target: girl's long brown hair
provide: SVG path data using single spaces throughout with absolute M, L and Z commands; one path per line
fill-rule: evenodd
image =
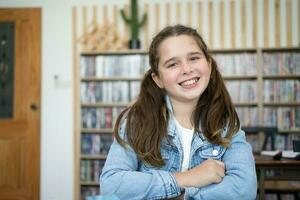
M 217 68 L 217 66 L 201 36 L 194 29 L 180 25 L 168 26 L 158 33 L 153 39 L 149 49 L 150 68 L 142 80 L 140 93 L 135 103 L 125 109 L 117 119 L 114 130 L 114 135 L 117 141 L 125 147 L 127 142 L 133 148 L 139 159 L 154 166 L 159 167 L 164 165 L 164 161 L 161 155 L 160 150 L 161 141 L 167 137 L 167 128 L 169 118 L 165 101 L 165 91 L 157 86 L 153 80 L 151 74 L 154 73 L 159 76 L 158 68 L 159 58 L 159 47 L 162 41 L 169 37 L 183 35 L 187 35 L 193 37 L 211 65 L 211 74 L 209 83 L 206 89 L 201 96 L 193 113 L 193 122 L 196 133 L 202 132 L 207 140 L 211 143 L 228 147 L 231 139 L 235 133 L 239 130 L 240 122 L 230 97 L 220 73 Z M 123 117 L 126 118 L 126 139 L 120 137 L 119 130 Z M 227 126 L 227 133 L 225 137 L 222 136 L 222 131 Z

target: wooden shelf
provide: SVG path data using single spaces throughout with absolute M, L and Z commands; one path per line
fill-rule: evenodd
M 271 47 L 269 48 L 263 48 L 261 49 L 263 53 L 268 52 L 296 52 L 298 51 L 299 53 L 300 49 L 299 47 L 287 47 L 275 48 Z
M 105 160 L 107 157 L 107 155 L 89 155 L 85 154 L 83 155 L 82 153 L 81 158 L 82 159 L 97 160 L 101 159 L 99 160 Z
M 227 54 L 239 53 L 237 54 L 246 53 L 251 53 L 255 54 L 257 51 L 257 49 L 253 48 L 237 48 L 235 49 L 213 49 L 211 50 L 212 54 L 217 54 L 219 53 L 224 54 L 229 53 Z
M 235 75 L 233 76 L 223 76 L 223 79 L 227 81 L 236 80 L 256 80 L 257 78 L 257 76 L 255 75 Z
M 102 107 L 127 107 L 129 103 L 83 103 L 82 102 L 81 107 L 85 108 L 83 107 L 87 108 Z
M 250 107 L 248 106 L 253 107 L 258 105 L 258 103 L 256 102 L 235 102 L 233 103 L 235 107 Z
M 99 188 L 99 183 L 95 181 L 81 181 L 80 184 L 82 186 L 98 186 Z
M 300 191 L 300 182 L 292 181 L 265 181 L 264 186 L 265 184 L 265 190 L 272 192 L 271 191 L 291 192 L 295 192 Z
M 87 56 L 102 55 L 106 56 L 113 55 L 136 55 L 134 54 L 143 55 L 148 54 L 148 52 L 144 50 L 134 50 L 126 49 L 128 50 L 111 51 L 85 51 L 81 52 L 82 57 L 83 56 Z
M 288 74 L 284 75 L 263 75 L 263 79 L 267 79 L 267 80 L 269 79 L 274 80 L 272 79 L 277 80 L 287 80 L 300 79 L 300 74 L 298 75 L 291 74 Z
M 296 107 L 300 106 L 300 102 L 264 102 L 263 105 L 267 107 Z
M 99 78 L 95 77 L 90 77 L 86 78 L 81 78 L 81 81 L 84 82 L 94 82 L 111 81 L 141 81 L 142 79 L 142 77 L 103 77 Z
M 300 129 L 285 129 L 287 130 L 283 129 L 279 129 L 278 132 L 281 133 L 291 134 L 292 133 L 296 134 L 300 134 Z
M 113 129 L 112 128 L 108 128 L 94 129 L 88 129 L 82 128 L 81 131 L 81 133 L 97 133 L 101 134 L 106 133 L 111 133 L 109 134 L 113 133 Z

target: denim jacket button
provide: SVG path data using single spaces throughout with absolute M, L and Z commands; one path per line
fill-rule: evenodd
M 212 152 L 213 157 L 214 156 L 217 156 L 219 152 L 217 151 L 219 150 L 214 149 Z

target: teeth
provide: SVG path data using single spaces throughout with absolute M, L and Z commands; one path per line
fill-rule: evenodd
M 186 81 L 182 83 L 181 84 L 181 85 L 186 86 L 191 85 L 197 82 L 199 80 L 197 79 L 194 79 Z

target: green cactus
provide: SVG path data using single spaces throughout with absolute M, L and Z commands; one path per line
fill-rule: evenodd
M 142 19 L 139 23 L 138 20 L 138 9 L 137 0 L 131 0 L 131 17 L 126 17 L 124 9 L 121 10 L 121 15 L 125 22 L 130 26 L 131 34 L 131 40 L 138 40 L 139 30 L 144 24 L 146 22 L 147 18 L 147 14 L 145 12 Z

